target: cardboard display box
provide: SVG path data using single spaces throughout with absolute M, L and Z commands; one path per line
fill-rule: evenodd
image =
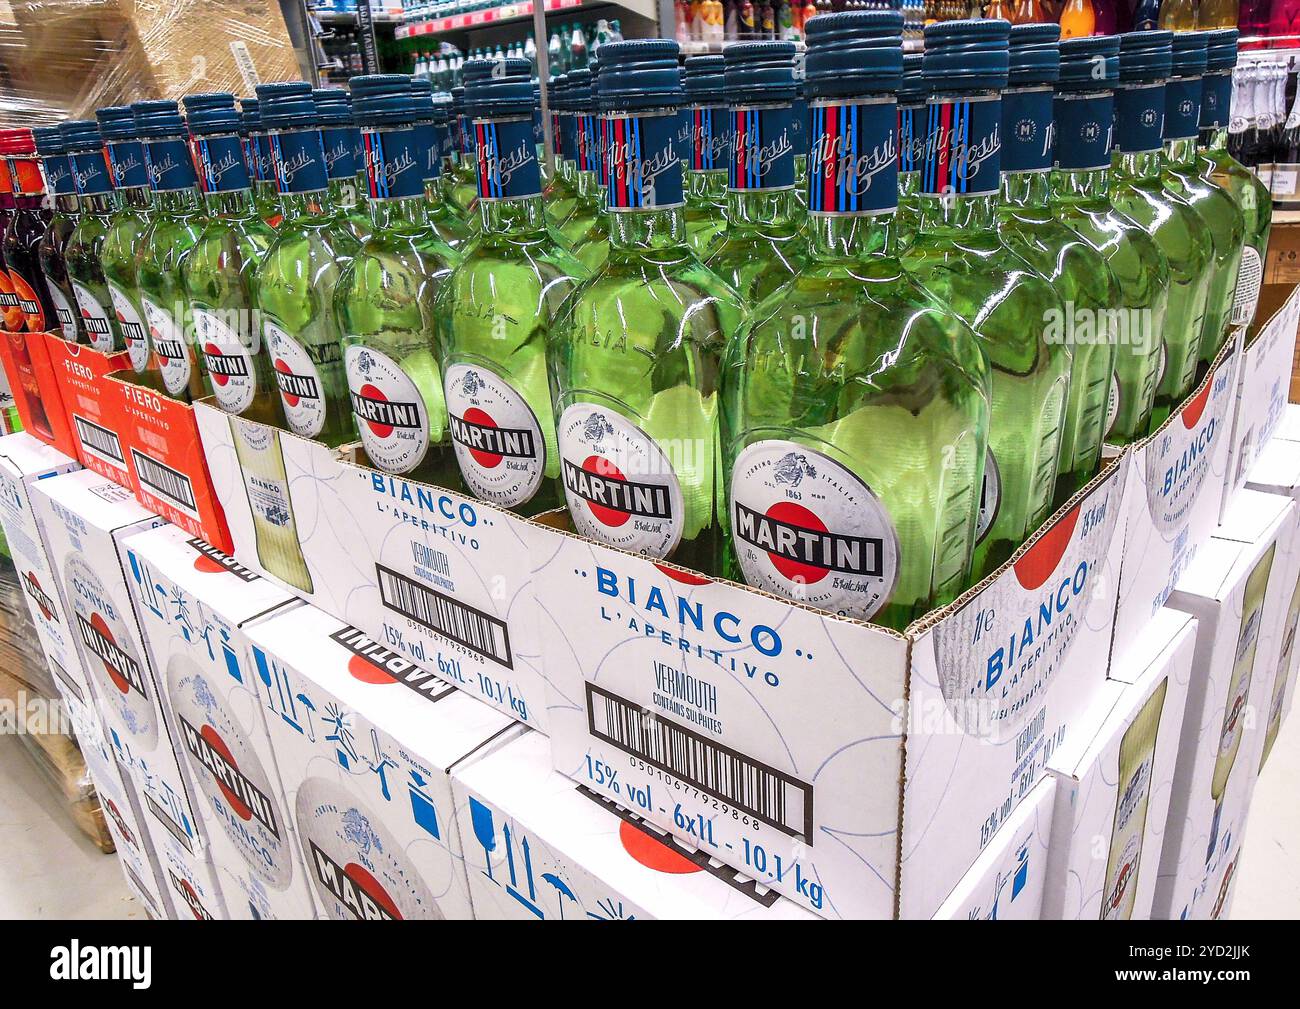
M 1052 830 L 1053 806 L 1057 800 L 1057 782 L 1050 776 L 1039 781 L 1028 796 L 1002 825 L 993 839 L 934 916 L 937 920 L 1036 920 L 1041 917 Z
M 263 716 L 262 703 L 243 626 L 292 603 L 289 595 L 175 525 L 166 525 L 126 538 L 120 547 L 125 568 L 138 575 L 144 590 L 135 598 L 136 612 L 165 702 L 169 730 L 178 745 L 228 914 L 235 919 L 305 919 L 315 915 L 306 872 L 282 798 L 280 781 Z
M 77 462 L 23 431 L 0 438 L 0 516 L 10 553 L 23 589 L 42 650 L 61 694 L 85 705 L 94 705 L 89 684 L 75 640 L 75 630 L 65 608 L 57 576 L 49 561 L 33 498 L 33 490 L 40 482 L 81 468 Z
M 104 354 L 88 346 L 66 342 L 51 333 L 45 336 L 48 354 L 60 389 L 63 409 L 77 446 L 77 458 L 87 467 L 137 493 L 128 463 L 126 447 L 121 436 L 125 423 L 117 398 L 107 394 L 104 379 L 110 373 L 130 365 L 127 353 Z
M 1078 735 L 1058 753 L 1051 768 L 1057 791 L 1043 918 L 1055 919 L 1146 920 L 1151 914 L 1192 668 L 1196 621 L 1183 613 L 1163 608 L 1138 638 L 1094 705 L 1096 736 Z
M 1297 576 L 1296 505 L 1284 498 L 1243 490 L 1238 493 L 1218 533 L 1206 543 L 1169 600 L 1169 606 L 1197 617 L 1198 626 L 1193 668 L 1198 672 L 1190 683 L 1153 911 L 1154 918 L 1218 918 L 1227 912 L 1245 821 L 1258 771 L 1266 712 L 1280 648 L 1285 605 L 1290 601 Z
M 452 781 L 475 918 L 531 920 L 642 920 L 808 919 L 814 915 L 697 850 L 690 850 L 552 769 L 548 740 L 537 732 L 526 732 L 453 773 Z
M 412 663 L 321 610 L 303 604 L 248 626 L 258 687 L 262 693 L 273 752 L 321 917 L 332 919 L 465 919 L 473 917 L 450 774 L 458 765 L 521 731 L 509 717 L 427 676 L 418 685 L 406 679 Z
M 59 388 L 48 353 L 45 338 L 40 334 L 0 332 L 0 355 L 24 430 L 70 457 L 77 456 L 76 440 L 69 427 Z
M 204 401 L 195 408 L 216 494 L 228 518 L 236 558 L 322 609 L 363 630 L 414 663 L 524 723 L 545 731 L 546 710 L 530 563 L 537 526 L 483 502 L 346 461 L 327 447 L 263 425 L 231 417 Z

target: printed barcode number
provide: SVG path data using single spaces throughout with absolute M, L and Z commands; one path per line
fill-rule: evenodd
M 507 625 L 503 621 L 449 597 L 381 565 L 376 565 L 382 602 L 384 606 L 477 653 L 512 669 L 513 661 Z
M 81 445 L 92 454 L 120 468 L 125 468 L 125 459 L 119 439 L 115 433 L 78 415 L 74 415 L 74 421 Z
M 813 792 L 812 786 L 645 710 L 589 682 L 586 686 L 589 731 L 595 736 L 787 834 L 812 843 Z
M 133 447 L 131 451 L 138 478 L 143 486 L 166 500 L 187 511 L 197 518 L 197 507 L 191 482 L 186 475 L 156 460 Z

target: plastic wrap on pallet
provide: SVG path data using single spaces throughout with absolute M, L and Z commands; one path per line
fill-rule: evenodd
M 256 83 L 300 78 L 302 71 L 279 3 L 262 0 L 0 0 L 0 126 L 29 126 L 91 116 L 96 108 L 150 98 L 177 98 L 187 93 L 217 91 L 251 94 Z

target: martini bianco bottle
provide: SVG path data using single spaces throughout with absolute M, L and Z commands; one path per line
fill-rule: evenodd
M 1265 738 L 1259 766 L 1261 769 L 1268 757 L 1280 727 L 1283 705 L 1293 670 L 1292 663 L 1297 626 L 1300 616 L 1300 581 L 1296 582 L 1283 626 L 1283 635 L 1265 727 Z
M 313 583 L 302 552 L 288 489 L 288 479 L 278 430 L 270 426 L 244 420 L 231 414 L 228 418 L 248 501 L 252 514 L 258 560 L 264 569 L 286 583 L 308 593 L 313 592 Z

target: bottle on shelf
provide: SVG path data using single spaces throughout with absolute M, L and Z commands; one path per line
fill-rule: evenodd
M 1236 28 L 1241 14 L 1239 0 L 1201 0 L 1197 3 L 1195 28 L 1201 30 Z
M 65 143 L 58 127 L 37 127 L 32 132 L 45 177 L 47 189 L 53 205 L 50 223 L 38 247 L 38 260 L 56 313 L 48 326 L 69 342 L 87 342 L 87 337 L 68 276 L 65 258 L 65 248 L 80 216 L 80 206 L 73 174 Z M 106 176 L 107 166 L 101 153 L 99 171 Z
M 587 68 L 588 64 L 588 48 L 586 39 L 581 25 L 575 22 L 572 27 L 569 43 L 569 69 Z
M 242 132 L 245 140 L 244 153 L 251 182 L 254 204 L 265 223 L 274 228 L 279 222 L 279 214 L 274 167 L 269 139 L 261 124 L 257 99 L 249 97 L 240 100 Z
M 365 211 L 358 176 L 364 169 L 358 156 L 359 140 L 352 118 L 350 96 L 343 88 L 314 89 L 311 95 L 314 109 L 313 128 L 318 128 L 321 135 L 328 183 L 328 189 L 321 211 L 330 214 L 337 222 L 348 230 L 357 242 L 363 241 L 369 232 L 369 215 Z M 278 192 L 280 206 L 279 211 L 282 219 L 286 205 L 285 194 Z M 298 203 L 292 203 L 295 213 L 301 209 Z
M 904 272 L 895 253 L 895 93 L 903 77 L 902 16 L 899 12 L 855 11 L 818 16 L 807 24 L 806 89 L 812 105 L 808 262 L 780 292 L 752 313 L 724 357 L 723 448 L 731 548 L 728 567 L 756 587 L 829 611 L 898 628 L 961 594 L 968 581 L 989 427 L 987 362 L 971 329 Z M 862 152 L 858 159 L 836 156 L 845 149 Z
M 157 370 L 158 362 L 154 354 L 140 296 L 137 252 L 143 248 L 143 239 L 151 220 L 152 193 L 143 146 L 137 128 L 133 109 L 129 106 L 113 106 L 97 110 L 96 117 L 108 156 L 114 190 L 113 202 L 99 254 L 99 259 L 112 308 L 110 323 L 114 330 L 114 348 L 126 347 L 133 370 L 138 374 Z
M 1062 8 L 1060 20 L 1061 38 L 1085 37 L 1097 33 L 1097 18 L 1093 0 L 1066 0 Z
M 602 122 L 596 113 L 595 91 L 598 76 L 594 62 L 589 68 L 572 71 L 567 77 L 561 96 L 565 110 L 566 146 L 575 152 L 574 173 L 577 190 L 577 198 L 573 209 L 560 227 L 561 234 L 587 272 L 594 272 L 608 257 L 610 238 L 609 220 L 606 207 L 606 180 L 604 176 Z
M 464 110 L 464 86 L 458 86 L 451 90 L 452 104 L 453 129 L 457 147 L 456 165 L 443 184 L 442 198 L 462 219 L 474 226 L 478 216 L 474 213 L 477 188 L 475 175 L 476 167 L 476 156 L 473 127 Z
M 143 143 L 152 196 L 145 229 L 139 239 L 137 290 L 164 393 L 185 403 L 211 394 L 210 383 L 189 336 L 194 330 L 182 276 L 184 262 L 206 224 L 199 192 L 195 165 L 177 102 L 160 100 L 135 103 L 132 107 L 138 133 Z
M 59 128 L 69 155 L 72 171 L 79 193 L 81 214 L 64 248 L 64 258 L 75 311 L 81 320 L 86 343 L 103 353 L 126 350 L 126 345 L 112 320 L 113 308 L 101 261 L 101 255 L 113 211 L 113 188 L 105 141 L 96 120 L 64 121 Z
M 898 150 L 899 162 L 897 211 L 894 219 L 897 250 L 901 254 L 914 239 L 920 224 L 920 174 L 925 162 L 927 135 L 927 104 L 928 91 L 923 71 L 923 57 L 919 52 L 904 55 L 903 75 L 897 92 L 898 114 Z
M 725 89 L 730 105 L 733 152 L 729 160 L 726 216 L 727 226 L 705 263 L 733 287 L 747 307 L 754 308 L 796 274 L 807 259 L 806 216 L 797 196 L 794 160 L 792 102 L 797 92 L 793 71 L 796 48 L 792 42 L 736 43 L 725 50 Z
M 57 312 L 40 264 L 39 247 L 49 227 L 52 214 L 46 203 L 45 183 L 31 131 L 27 129 L 0 131 L 0 154 L 6 159 L 14 204 L 3 238 L 4 259 L 8 270 L 7 278 L 17 304 L 17 329 L 31 333 L 43 332 L 57 325 Z
M 683 110 L 683 118 L 689 127 L 689 160 L 685 174 L 686 197 L 685 218 L 688 238 L 695 253 L 705 260 L 726 227 L 726 190 L 731 148 L 730 119 L 725 90 L 724 57 L 720 55 L 688 56 L 685 62 L 684 81 L 687 108 Z
M 929 92 L 926 162 L 922 172 L 919 231 L 903 257 L 903 266 L 929 292 L 972 328 L 988 360 L 992 409 L 971 576 L 975 582 L 1000 566 L 1048 517 L 1053 503 L 1070 380 L 1070 349 L 1055 338 L 1054 320 L 1064 319 L 1064 307 L 1052 287 L 997 238 L 995 211 L 1000 190 L 1001 92 L 1007 85 L 1009 24 L 994 20 L 940 22 L 926 27 L 924 72 Z
M 1174 31 L 1190 31 L 1196 29 L 1198 0 L 1161 0 L 1159 9 L 1158 28 Z
M 428 81 L 412 79 L 411 90 L 417 115 L 414 125 L 420 145 L 420 169 L 423 174 L 430 229 L 451 249 L 458 250 L 474 230 L 463 217 L 444 202 L 439 182 L 442 164 L 438 122 L 439 118 L 433 104 L 431 86 Z
M 351 80 L 354 118 L 362 128 L 367 161 L 372 232 L 343 270 L 336 289 L 334 307 L 344 349 L 344 363 L 354 420 L 369 463 L 379 470 L 454 488 L 459 484 L 448 428 L 432 307 L 438 289 L 456 259 L 453 251 L 438 239 L 429 225 L 422 173 L 417 169 L 423 150 L 415 124 L 419 112 L 406 75 L 366 75 Z
M 523 514 L 534 514 L 561 506 L 560 467 L 545 350 L 560 306 L 584 271 L 547 223 L 531 130 L 532 90 L 527 60 L 516 59 L 501 65 L 471 66 L 465 104 L 477 131 L 480 230 L 439 290 L 435 307 L 445 395 L 452 443 L 464 483 L 476 497 Z M 488 312 L 482 303 L 481 291 L 495 292 Z
M 1060 443 L 1053 505 L 1063 504 L 1095 475 L 1100 463 L 1113 375 L 1118 331 L 1113 322 L 1120 299 L 1119 286 L 1102 256 L 1061 221 L 1050 204 L 1050 175 L 1054 160 L 1054 87 L 1060 79 L 1059 27 L 1051 24 L 1014 25 L 1010 34 L 1008 90 L 1003 94 L 1001 118 L 1002 154 L 1002 202 L 998 209 L 998 232 L 1003 242 L 1053 286 L 1066 313 L 1058 325 L 1059 340 L 1070 347 L 1070 385 Z
M 1160 10 L 1162 6 L 1160 0 L 1136 0 L 1133 6 L 1132 15 L 1128 28 L 1132 31 L 1146 31 L 1153 30 L 1159 27 Z
M 183 102 L 207 218 L 180 268 L 193 327 L 193 339 L 216 401 L 223 410 L 267 425 L 284 426 L 280 398 L 269 355 L 262 352 L 261 331 L 254 308 L 253 277 L 274 234 L 260 216 L 252 198 L 251 181 L 243 158 L 239 134 L 240 117 L 233 94 L 216 92 L 185 96 Z M 324 174 L 323 153 L 306 150 L 292 133 L 279 133 L 279 124 L 262 118 L 272 150 L 273 170 L 278 181 L 299 171 Z M 303 85 L 310 101 L 310 85 Z M 277 86 L 258 85 L 259 90 Z
M 610 43 L 602 47 L 597 90 L 607 147 L 610 248 L 607 261 L 569 299 L 552 345 L 551 370 L 556 400 L 558 445 L 567 504 L 577 530 L 593 538 L 656 559 L 667 558 L 705 572 L 718 571 L 722 533 L 717 468 L 720 355 L 743 314 L 735 293 L 696 257 L 686 238 L 678 110 L 683 98 L 676 41 L 653 39 Z
M 1172 31 L 1155 30 L 1122 34 L 1119 65 L 1120 86 L 1116 94 L 1115 127 L 1118 143 L 1117 167 L 1111 180 L 1111 198 L 1117 210 L 1148 232 L 1162 250 L 1170 266 L 1170 292 L 1163 334 L 1160 370 L 1151 422 L 1153 431 L 1180 404 L 1194 384 L 1200 343 L 1213 268 L 1213 242 L 1192 208 L 1182 199 L 1167 192 L 1162 184 L 1163 152 L 1162 126 L 1165 116 L 1165 81 L 1172 71 Z

